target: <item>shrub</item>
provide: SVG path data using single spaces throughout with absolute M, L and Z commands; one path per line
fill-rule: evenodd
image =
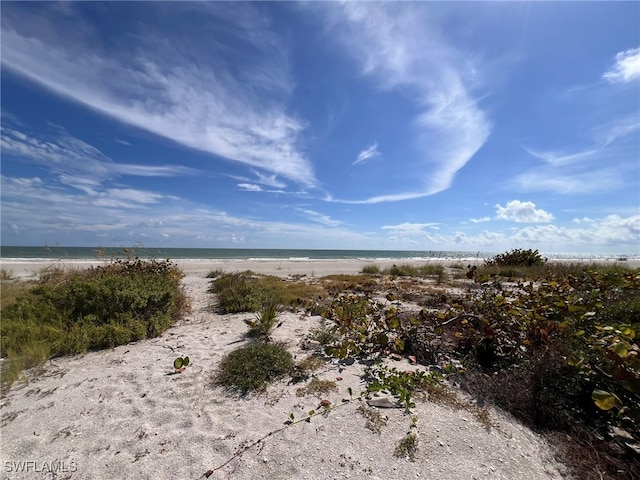
M 189 308 L 180 284 L 183 273 L 169 261 L 144 261 L 136 260 L 119 261 L 82 271 L 47 271 L 36 286 L 17 298 L 14 303 L 3 309 L 1 329 L 1 353 L 9 359 L 9 367 L 3 373 L 3 382 L 10 384 L 18 375 L 22 366 L 27 369 L 53 356 L 78 353 L 112 347 L 129 342 L 160 335 Z
M 574 421 L 590 419 L 592 428 L 598 425 L 591 419 L 598 418 L 599 425 L 621 426 L 633 435 L 640 435 L 640 363 L 638 355 L 637 333 L 640 329 L 637 315 L 640 275 L 637 271 L 595 271 L 587 269 L 579 275 L 572 275 L 559 279 L 552 277 L 537 285 L 520 283 L 512 289 L 497 288 L 486 284 L 482 292 L 459 310 L 460 328 L 456 335 L 463 350 L 483 367 L 495 372 L 506 372 L 512 384 L 510 391 L 529 391 L 530 401 L 537 410 L 525 416 L 525 420 L 542 427 L 559 428 Z M 538 407 L 545 401 L 548 411 Z M 507 389 L 502 384 L 498 390 Z
M 537 250 L 531 250 L 515 249 L 508 252 L 496 255 L 491 259 L 485 261 L 485 266 L 528 266 L 526 267 L 540 266 L 545 264 L 547 260 L 542 257 Z
M 374 354 L 389 351 L 409 354 L 417 336 L 417 330 L 420 322 L 417 318 L 403 316 L 395 306 L 386 306 L 381 303 L 366 296 L 351 294 L 343 294 L 334 299 L 330 307 L 322 315 L 333 322 L 327 335 L 322 335 L 326 340 L 335 339 L 323 349 L 326 355 L 342 359 L 350 357 L 366 358 Z
M 250 271 L 223 274 L 213 281 L 209 291 L 218 295 L 220 313 L 258 312 L 264 303 L 272 299 L 284 306 L 310 308 L 314 303 L 314 299 L 325 293 L 322 288 L 314 285 L 310 285 L 302 281 L 287 281 L 276 276 L 254 274 Z
M 225 313 L 252 312 L 258 310 L 262 302 L 261 293 L 255 284 L 252 280 L 253 272 L 247 271 L 248 272 L 225 274 L 213 281 L 210 291 L 217 294 L 221 313 Z
M 294 361 L 292 356 L 282 344 L 274 343 L 255 342 L 233 351 L 223 358 L 218 371 L 214 379 L 214 385 L 223 386 L 233 392 L 243 395 L 265 389 L 268 384 L 290 374 L 294 368 Z

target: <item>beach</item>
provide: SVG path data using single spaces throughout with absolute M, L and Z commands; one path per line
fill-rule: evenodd
M 317 378 L 335 381 L 338 389 L 319 395 L 300 395 L 299 384 L 276 383 L 261 394 L 239 399 L 211 383 L 222 357 L 248 343 L 245 320 L 254 314 L 216 314 L 207 273 L 216 270 L 230 272 L 245 270 L 283 276 L 295 275 L 318 276 L 337 273 L 358 273 L 365 264 L 388 265 L 368 260 L 289 260 L 177 261 L 186 275 L 182 283 L 192 305 L 191 313 L 159 337 L 106 350 L 52 360 L 15 383 L 0 402 L 2 445 L 2 479 L 114 479 L 373 479 L 555 479 L 566 478 L 562 464 L 558 464 L 545 440 L 500 410 L 487 404 L 491 428 L 466 411 L 418 399 L 411 413 L 418 417 L 419 449 L 415 461 L 394 456 L 395 445 L 407 432 L 412 419 L 401 408 L 378 409 L 388 419 L 379 434 L 371 430 L 357 408 L 368 401 L 358 395 L 366 388 L 361 378 L 366 365 L 332 360 L 315 372 Z M 303 339 L 321 318 L 299 311 L 282 314 L 282 326 L 274 331 L 273 340 L 283 342 L 298 361 L 311 353 Z M 2 268 L 26 279 L 51 263 L 2 260 Z M 318 410 L 325 399 L 333 408 L 306 421 L 288 425 L 291 415 L 300 420 L 311 410 Z M 387 364 L 400 370 L 421 369 L 404 358 L 387 360 Z M 181 373 L 174 373 L 173 360 L 178 356 L 189 356 L 191 364 Z M 69 261 L 55 264 L 65 268 L 84 268 L 101 262 Z M 473 406 L 476 401 L 460 393 L 462 400 Z M 413 262 L 385 260 L 389 265 Z
M 484 259 L 470 256 L 455 258 L 439 257 L 418 259 L 406 258 L 333 258 L 329 259 L 289 258 L 222 259 L 171 259 L 186 275 L 205 275 L 211 271 L 232 272 L 251 271 L 262 274 L 281 276 L 295 275 L 320 276 L 335 274 L 356 274 L 361 272 L 363 267 L 375 264 L 382 269 L 395 265 L 409 265 L 418 266 L 434 264 L 449 267 L 453 265 L 463 266 L 483 264 Z M 80 269 L 105 264 L 111 261 L 107 259 L 54 259 L 50 260 L 2 258 L 0 262 L 0 268 L 19 278 L 35 277 L 43 269 L 51 268 Z M 631 268 L 640 268 L 640 258 L 634 258 L 623 261 L 613 258 L 605 259 L 568 258 L 564 259 L 551 259 L 550 262 L 589 263 L 624 265 Z

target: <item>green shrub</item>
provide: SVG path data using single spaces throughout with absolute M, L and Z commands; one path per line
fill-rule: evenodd
M 333 322 L 328 332 L 321 332 L 324 340 L 335 339 L 323 349 L 326 355 L 342 359 L 350 357 L 366 358 L 374 354 L 389 351 L 401 353 L 411 353 L 413 341 L 417 336 L 417 327 L 420 322 L 417 318 L 402 316 L 395 306 L 387 306 L 366 296 L 351 294 L 343 294 L 334 299 L 332 303 L 322 315 Z
M 36 286 L 17 298 L 15 302 L 2 310 L 2 323 L 0 327 L 2 355 L 9 358 L 9 367 L 2 372 L 4 384 L 11 384 L 20 372 L 20 364 L 27 368 L 54 356 L 78 353 L 117 346 L 129 342 L 157 336 L 163 332 L 189 308 L 180 285 L 183 273 L 169 261 L 145 261 L 137 260 L 119 261 L 82 271 L 47 271 Z
M 495 372 L 532 372 L 528 376 L 520 373 L 509 375 L 513 385 L 511 391 L 528 391 L 533 401 L 538 406 L 544 397 L 556 414 L 534 415 L 538 426 L 552 428 L 572 423 L 567 418 L 578 420 L 594 418 L 594 404 L 599 407 L 597 418 L 604 418 L 609 425 L 621 426 L 634 435 L 640 435 L 640 364 L 637 339 L 640 330 L 639 309 L 640 273 L 629 270 L 612 271 L 607 269 L 596 271 L 586 269 L 580 274 L 540 281 L 539 285 L 520 283 L 512 289 L 502 289 L 499 284 L 486 284 L 480 294 L 451 314 L 463 319 L 456 334 L 463 351 L 469 354 L 482 367 Z M 559 367 L 557 359 L 564 359 L 565 365 Z M 541 380 L 542 371 L 548 376 Z
M 531 250 L 515 249 L 508 252 L 496 255 L 491 259 L 485 261 L 485 266 L 528 266 L 526 267 L 540 266 L 545 264 L 547 260 L 542 257 L 537 250 Z
M 217 294 L 221 313 L 227 313 L 250 312 L 257 311 L 262 302 L 262 294 L 252 280 L 253 273 L 249 271 L 238 273 L 225 274 L 213 281 L 210 291 Z
M 241 395 L 265 389 L 268 384 L 292 373 L 294 366 L 294 361 L 292 356 L 282 344 L 272 343 L 255 342 L 233 351 L 223 358 L 218 371 L 214 379 L 214 385 L 222 386 Z
M 254 274 L 251 270 L 246 272 L 222 274 L 211 283 L 210 293 L 217 293 L 220 313 L 258 312 L 264 303 L 272 299 L 284 306 L 310 308 L 314 303 L 314 299 L 324 294 L 324 290 L 320 286 L 311 285 L 302 281 L 288 281 L 276 276 Z

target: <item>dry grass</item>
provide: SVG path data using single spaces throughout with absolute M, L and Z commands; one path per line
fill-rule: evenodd
M 317 378 L 312 378 L 306 386 L 298 388 L 296 392 L 296 395 L 301 397 L 310 395 L 321 396 L 330 392 L 337 390 L 337 385 L 335 381 L 326 380 L 322 380 Z

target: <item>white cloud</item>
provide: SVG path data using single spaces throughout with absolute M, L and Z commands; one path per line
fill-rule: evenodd
M 81 18 L 76 18 L 76 28 L 72 31 L 56 24 L 54 16 L 25 13 L 20 22 L 11 23 L 12 15 L 3 15 L 2 62 L 4 66 L 58 93 L 123 122 L 172 140 L 183 145 L 271 172 L 308 186 L 316 184 L 312 166 L 296 146 L 298 134 L 305 128 L 304 124 L 286 111 L 293 84 L 289 78 L 285 47 L 269 31 L 269 24 L 248 4 L 232 9 L 205 6 L 172 4 L 157 7 L 170 11 L 174 18 L 180 18 L 183 10 L 198 8 L 199 17 L 209 17 L 207 29 L 198 30 L 193 22 L 177 21 L 173 25 L 189 25 L 192 42 L 179 33 L 157 32 L 141 20 L 141 33 L 127 36 L 126 49 L 100 49 L 91 27 Z M 225 60 L 230 54 L 231 45 L 242 45 L 238 57 L 247 62 L 232 72 Z M 213 37 L 214 25 L 223 25 L 228 39 Z M 41 30 L 27 30 L 29 24 L 45 24 Z
M 5 120 L 4 125 L 1 129 L 0 144 L 3 155 L 12 155 L 33 163 L 37 163 L 63 178 L 69 180 L 74 178 L 82 182 L 89 182 L 95 185 L 106 179 L 126 175 L 146 177 L 168 177 L 200 174 L 198 170 L 178 165 L 166 165 L 160 166 L 117 163 L 93 146 L 72 135 L 63 128 L 55 125 L 50 126 L 51 133 L 41 133 L 37 136 L 19 131 L 5 125 L 13 123 Z
M 627 171 L 634 168 L 632 165 L 624 166 L 618 167 L 614 166 L 608 167 L 595 168 L 591 171 L 577 172 L 568 171 L 564 172 L 559 172 L 553 169 L 538 169 L 515 176 L 514 182 L 520 190 L 535 192 L 536 191 L 550 191 L 562 194 L 586 194 L 613 191 L 625 184 L 625 175 Z
M 264 192 L 263 188 L 258 185 L 254 184 L 246 183 L 239 183 L 238 186 L 241 190 L 247 191 L 260 192 Z
M 274 188 L 283 189 L 281 188 L 287 187 L 285 183 L 279 180 L 275 174 L 269 175 L 263 173 L 255 170 L 253 170 L 253 174 L 256 175 L 257 179 L 256 181 L 261 184 Z
M 412 192 L 385 194 L 366 200 L 346 203 L 373 203 L 397 201 L 434 194 L 450 188 L 456 174 L 484 144 L 491 130 L 490 122 L 471 94 L 470 79 L 476 75 L 468 60 L 443 40 L 419 3 L 392 3 L 347 2 L 338 7 L 332 3 L 329 8 L 329 15 L 339 39 L 361 63 L 363 74 L 374 77 L 381 89 L 398 91 L 410 98 L 421 112 L 415 117 L 416 146 L 420 152 L 423 173 L 421 188 Z
M 538 152 L 528 148 L 524 149 L 531 155 L 546 162 L 551 165 L 556 166 L 564 165 L 587 159 L 599 153 L 602 149 L 596 148 L 573 153 L 555 152 L 550 151 L 544 152 Z
M 616 53 L 615 62 L 611 69 L 603 74 L 603 78 L 612 83 L 625 83 L 633 81 L 640 78 L 640 48 L 636 48 Z
M 553 215 L 541 209 L 535 208 L 535 204 L 532 202 L 524 202 L 517 200 L 512 200 L 503 207 L 497 203 L 496 208 L 496 214 L 498 219 L 514 221 L 520 223 L 545 223 L 550 222 L 554 219 Z
M 343 222 L 336 220 L 332 219 L 331 217 L 312 210 L 304 209 L 298 209 L 306 215 L 310 220 L 327 226 L 334 227 L 341 225 Z
M 637 250 L 640 243 L 640 214 L 626 218 L 616 215 L 610 215 L 599 219 L 590 219 L 589 224 L 581 228 L 570 228 L 554 225 L 534 226 L 526 227 L 515 232 L 511 237 L 513 241 L 531 244 L 562 245 L 568 250 L 590 245 L 594 247 L 609 245 L 626 245 Z
M 406 222 L 401 224 L 384 226 L 380 227 L 381 229 L 386 230 L 390 230 L 394 232 L 411 233 L 423 232 L 426 229 L 437 229 L 440 224 L 438 223 L 410 223 Z
M 380 156 L 382 154 L 378 150 L 378 146 L 377 142 L 373 142 L 375 143 L 368 148 L 361 151 L 352 165 L 356 165 L 364 162 L 372 158 Z
M 480 218 L 473 218 L 469 220 L 473 223 L 481 223 L 488 222 L 492 219 L 489 217 L 482 217 Z
M 609 122 L 600 123 L 592 131 L 592 142 L 588 147 L 551 151 L 539 151 L 523 146 L 525 151 L 534 157 L 544 161 L 544 165 L 539 165 L 514 177 L 513 182 L 522 191 L 550 191 L 563 194 L 586 194 L 613 191 L 628 183 L 629 178 L 637 178 L 637 133 L 640 128 L 637 115 L 628 115 Z

